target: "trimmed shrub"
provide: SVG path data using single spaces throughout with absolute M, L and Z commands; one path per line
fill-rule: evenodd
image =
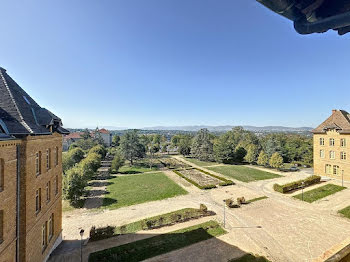
M 123 166 L 125 162 L 125 160 L 120 153 L 117 153 L 114 157 L 113 161 L 112 159 L 111 167 L 110 169 L 111 173 L 117 173 L 119 169 L 119 168 Z
M 203 204 L 200 204 L 200 211 L 204 213 L 206 213 L 208 210 L 207 206 Z
M 240 197 L 238 198 L 237 199 L 237 204 L 239 205 L 246 204 L 246 201 L 244 197 Z
M 90 230 L 90 240 L 92 241 L 96 241 L 112 237 L 116 234 L 114 234 L 115 227 L 108 226 L 106 227 L 96 228 L 94 225 Z
M 102 145 L 97 145 L 95 146 L 89 150 L 89 154 L 94 153 L 96 153 L 100 155 L 102 159 L 105 158 L 107 151 Z
M 303 186 L 302 184 L 304 181 L 304 187 L 319 183 L 321 179 L 321 177 L 316 175 L 313 175 L 303 180 L 300 180 L 282 185 L 276 184 L 273 185 L 274 190 L 281 193 L 286 193 L 300 188 Z

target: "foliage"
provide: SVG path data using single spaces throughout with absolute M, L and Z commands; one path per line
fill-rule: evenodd
M 112 139 L 112 144 L 114 147 L 118 147 L 120 144 L 120 139 L 121 139 L 119 135 L 114 135 Z
M 180 136 L 180 139 L 178 143 L 178 152 L 183 155 L 185 156 L 190 155 L 191 151 L 192 140 L 192 136 L 188 135 L 184 135 Z
M 346 217 L 347 218 L 349 218 L 350 220 L 350 206 L 347 207 L 339 211 L 339 213 Z
M 125 133 L 123 137 L 121 139 L 120 145 L 120 149 L 125 159 L 129 160 L 132 166 L 135 159 L 144 157 L 146 153 L 146 147 L 140 141 L 137 130 L 133 130 Z
M 257 161 L 258 153 L 258 146 L 254 144 L 249 144 L 247 148 L 247 152 L 244 158 L 245 160 L 246 161 L 251 164 L 256 162 Z
M 64 199 L 68 200 L 72 203 L 74 203 L 78 201 L 83 194 L 84 193 L 84 189 L 86 185 L 86 182 L 83 177 L 81 171 L 78 167 L 75 167 L 69 170 L 68 170 L 64 177 L 63 182 L 63 195 Z
M 243 162 L 244 159 L 247 153 L 247 151 L 242 147 L 240 146 L 236 148 L 235 153 L 235 161 L 239 163 Z
M 273 185 L 274 190 L 281 193 L 285 193 L 298 189 L 302 187 L 306 187 L 311 185 L 316 184 L 320 182 L 321 178 L 322 177 L 314 175 L 304 179 L 300 180 L 285 184 L 282 185 L 276 184 Z
M 81 139 L 72 144 L 71 146 L 78 147 L 82 148 L 84 151 L 88 151 L 89 150 L 96 145 L 98 144 L 91 138 L 87 138 L 89 139 Z
M 261 150 L 258 157 L 257 164 L 262 166 L 266 166 L 268 164 L 269 160 L 268 155 L 262 150 Z
M 80 162 L 84 157 L 84 152 L 81 148 L 77 147 L 75 147 L 62 155 L 62 164 L 63 172 L 65 172 L 76 164 Z
M 90 131 L 86 128 L 86 130 L 85 128 L 81 135 L 81 137 L 85 140 L 92 138 L 91 135 Z
M 116 153 L 113 160 L 112 159 L 111 168 L 111 172 L 113 173 L 117 173 L 120 168 L 124 165 L 125 161 L 125 160 L 119 151 L 118 153 Z
M 283 159 L 281 155 L 277 152 L 274 152 L 269 161 L 270 166 L 274 168 L 281 168 L 283 165 Z
M 213 150 L 213 144 L 211 140 L 211 136 L 208 130 L 209 129 L 201 129 L 194 138 L 192 143 L 191 152 L 195 158 L 198 158 L 199 160 L 206 161 L 210 161 L 214 159 Z
M 89 258 L 89 262 L 101 262 L 124 261 L 133 262 L 140 261 L 166 253 L 206 240 L 225 234 L 227 232 L 215 221 L 209 221 L 204 223 L 171 232 L 167 234 L 160 235 L 115 247 L 90 254 Z
M 245 202 L 247 203 L 251 203 L 265 199 L 269 198 L 266 196 L 261 196 L 263 197 L 259 197 L 251 199 L 247 201 Z
M 106 155 L 107 151 L 103 145 L 97 145 L 95 146 L 89 150 L 89 154 L 92 153 L 96 153 L 100 155 L 102 159 L 104 159 Z

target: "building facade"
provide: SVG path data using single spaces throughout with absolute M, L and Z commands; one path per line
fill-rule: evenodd
M 314 173 L 317 175 L 326 176 L 337 179 L 342 179 L 350 181 L 350 117 L 349 113 L 343 110 L 333 110 L 331 116 L 315 129 L 313 130 L 314 156 Z
M 46 261 L 52 251 L 62 240 L 62 203 L 61 199 L 62 177 L 62 135 L 69 132 L 62 127 L 62 120 L 46 109 L 42 108 L 8 75 L 4 69 L 0 68 L 0 262 L 25 262 L 30 261 L 37 262 Z

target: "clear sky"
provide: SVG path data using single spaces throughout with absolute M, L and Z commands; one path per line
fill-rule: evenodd
M 138 128 L 159 125 L 253 125 L 316 126 L 330 115 L 332 108 L 350 110 L 350 36 L 339 37 L 335 32 L 306 36 L 299 35 L 294 31 L 292 22 L 268 10 L 253 0 L 61 0 L 57 1 L 37 0 L 1 0 L 1 11 L 0 65 L 43 107 L 47 108 L 62 118 L 65 127 L 79 127 L 110 126 Z

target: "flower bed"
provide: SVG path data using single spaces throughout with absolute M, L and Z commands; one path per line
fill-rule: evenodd
M 222 181 L 216 178 L 202 172 L 201 171 L 194 168 L 190 168 L 192 169 L 184 169 L 180 171 L 179 170 L 175 170 L 174 172 L 194 185 L 201 189 L 209 189 L 214 188 L 222 183 Z

